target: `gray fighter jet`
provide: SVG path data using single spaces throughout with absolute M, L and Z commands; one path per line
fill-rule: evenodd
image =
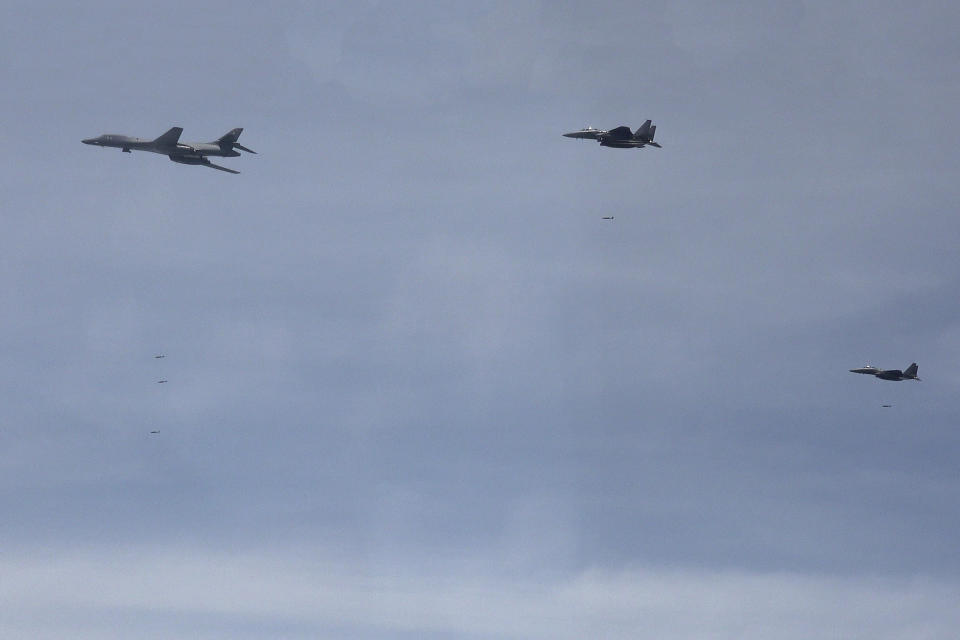
M 662 148 L 659 143 L 654 142 L 656 127 L 651 120 L 648 120 L 633 134 L 628 126 L 620 126 L 608 131 L 600 130 L 590 127 L 574 132 L 562 134 L 566 137 L 580 139 L 590 139 L 597 140 L 603 146 L 617 148 L 640 148 L 647 146 Z
M 883 370 L 870 365 L 860 368 L 848 370 L 851 372 L 856 373 L 873 375 L 881 380 L 896 381 L 912 380 L 921 381 L 917 376 L 918 366 L 916 363 L 912 363 L 906 370 Z
M 235 157 L 241 155 L 236 149 L 251 153 L 257 153 L 236 142 L 242 132 L 242 128 L 233 129 L 213 142 L 180 142 L 179 138 L 183 130 L 179 127 L 174 127 L 152 141 L 119 134 L 105 134 L 95 138 L 83 139 L 82 143 L 95 146 L 119 148 L 125 153 L 134 150 L 147 151 L 167 155 L 171 161 L 184 164 L 205 166 L 234 174 L 241 172 L 210 163 L 208 156 Z

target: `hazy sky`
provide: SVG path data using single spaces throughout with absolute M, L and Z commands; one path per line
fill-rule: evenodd
M 954 638 L 960 623 L 960 313 L 960 158 L 956 135 L 960 85 L 960 6 L 955 3 L 651 2 L 52 3 L 2 2 L 0 310 L 0 639 L 200 639 L 749 640 Z M 84 147 L 80 139 L 110 132 L 150 138 L 182 125 L 184 140 L 212 140 L 238 125 L 256 154 L 222 160 L 242 176 L 176 164 L 159 155 Z M 582 127 L 636 126 L 653 118 L 663 149 L 618 150 L 560 137 Z M 847 372 L 865 363 L 902 369 L 914 360 L 924 382 L 890 383 Z

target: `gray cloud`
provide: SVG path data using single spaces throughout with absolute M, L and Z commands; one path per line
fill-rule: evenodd
M 89 628 L 83 638 L 119 638 L 134 633 L 155 639 L 186 631 L 199 638 L 279 636 L 297 638 L 352 629 L 355 637 L 372 638 L 410 634 L 443 637 L 577 638 L 592 632 L 618 638 L 669 634 L 675 637 L 802 638 L 815 634 L 832 638 L 946 638 L 958 622 L 954 604 L 958 596 L 957 584 L 918 579 L 882 580 L 771 573 L 715 572 L 635 568 L 612 572 L 596 570 L 544 581 L 502 577 L 476 566 L 464 566 L 457 559 L 437 574 L 436 568 L 372 566 L 361 570 L 309 552 L 303 555 L 197 553 L 183 550 L 157 555 L 133 547 L 106 558 L 80 553 L 21 562 L 4 562 L 4 574 L 14 579 L 18 589 L 4 588 L 4 598 L 14 613 L 2 622 L 1 633 L 50 638 L 73 627 Z M 245 629 L 235 629 L 234 620 L 243 620 Z

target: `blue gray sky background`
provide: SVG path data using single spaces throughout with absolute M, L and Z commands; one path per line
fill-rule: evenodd
M 556 640 L 951 638 L 960 624 L 960 406 L 960 242 L 957 111 L 960 94 L 960 8 L 954 3 L 514 2 L 2 3 L 0 304 L 0 638 L 283 638 Z M 241 142 L 260 154 L 222 161 L 240 176 L 174 164 L 161 156 L 86 147 L 79 140 L 106 132 L 152 137 L 182 125 L 185 140 L 209 140 L 242 125 Z M 653 118 L 664 149 L 613 150 L 560 137 L 580 127 L 636 126 Z M 923 383 L 888 383 L 846 372 L 865 363 L 901 368 L 918 361 Z

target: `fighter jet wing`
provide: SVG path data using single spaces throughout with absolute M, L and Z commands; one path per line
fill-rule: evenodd
M 239 174 L 239 171 L 230 169 L 219 165 L 214 164 L 208 161 L 202 164 L 205 166 L 233 174 Z
M 633 138 L 633 134 L 629 127 L 625 126 L 619 126 L 615 128 L 608 131 L 608 135 L 612 138 L 617 139 L 621 139 L 625 140 Z

